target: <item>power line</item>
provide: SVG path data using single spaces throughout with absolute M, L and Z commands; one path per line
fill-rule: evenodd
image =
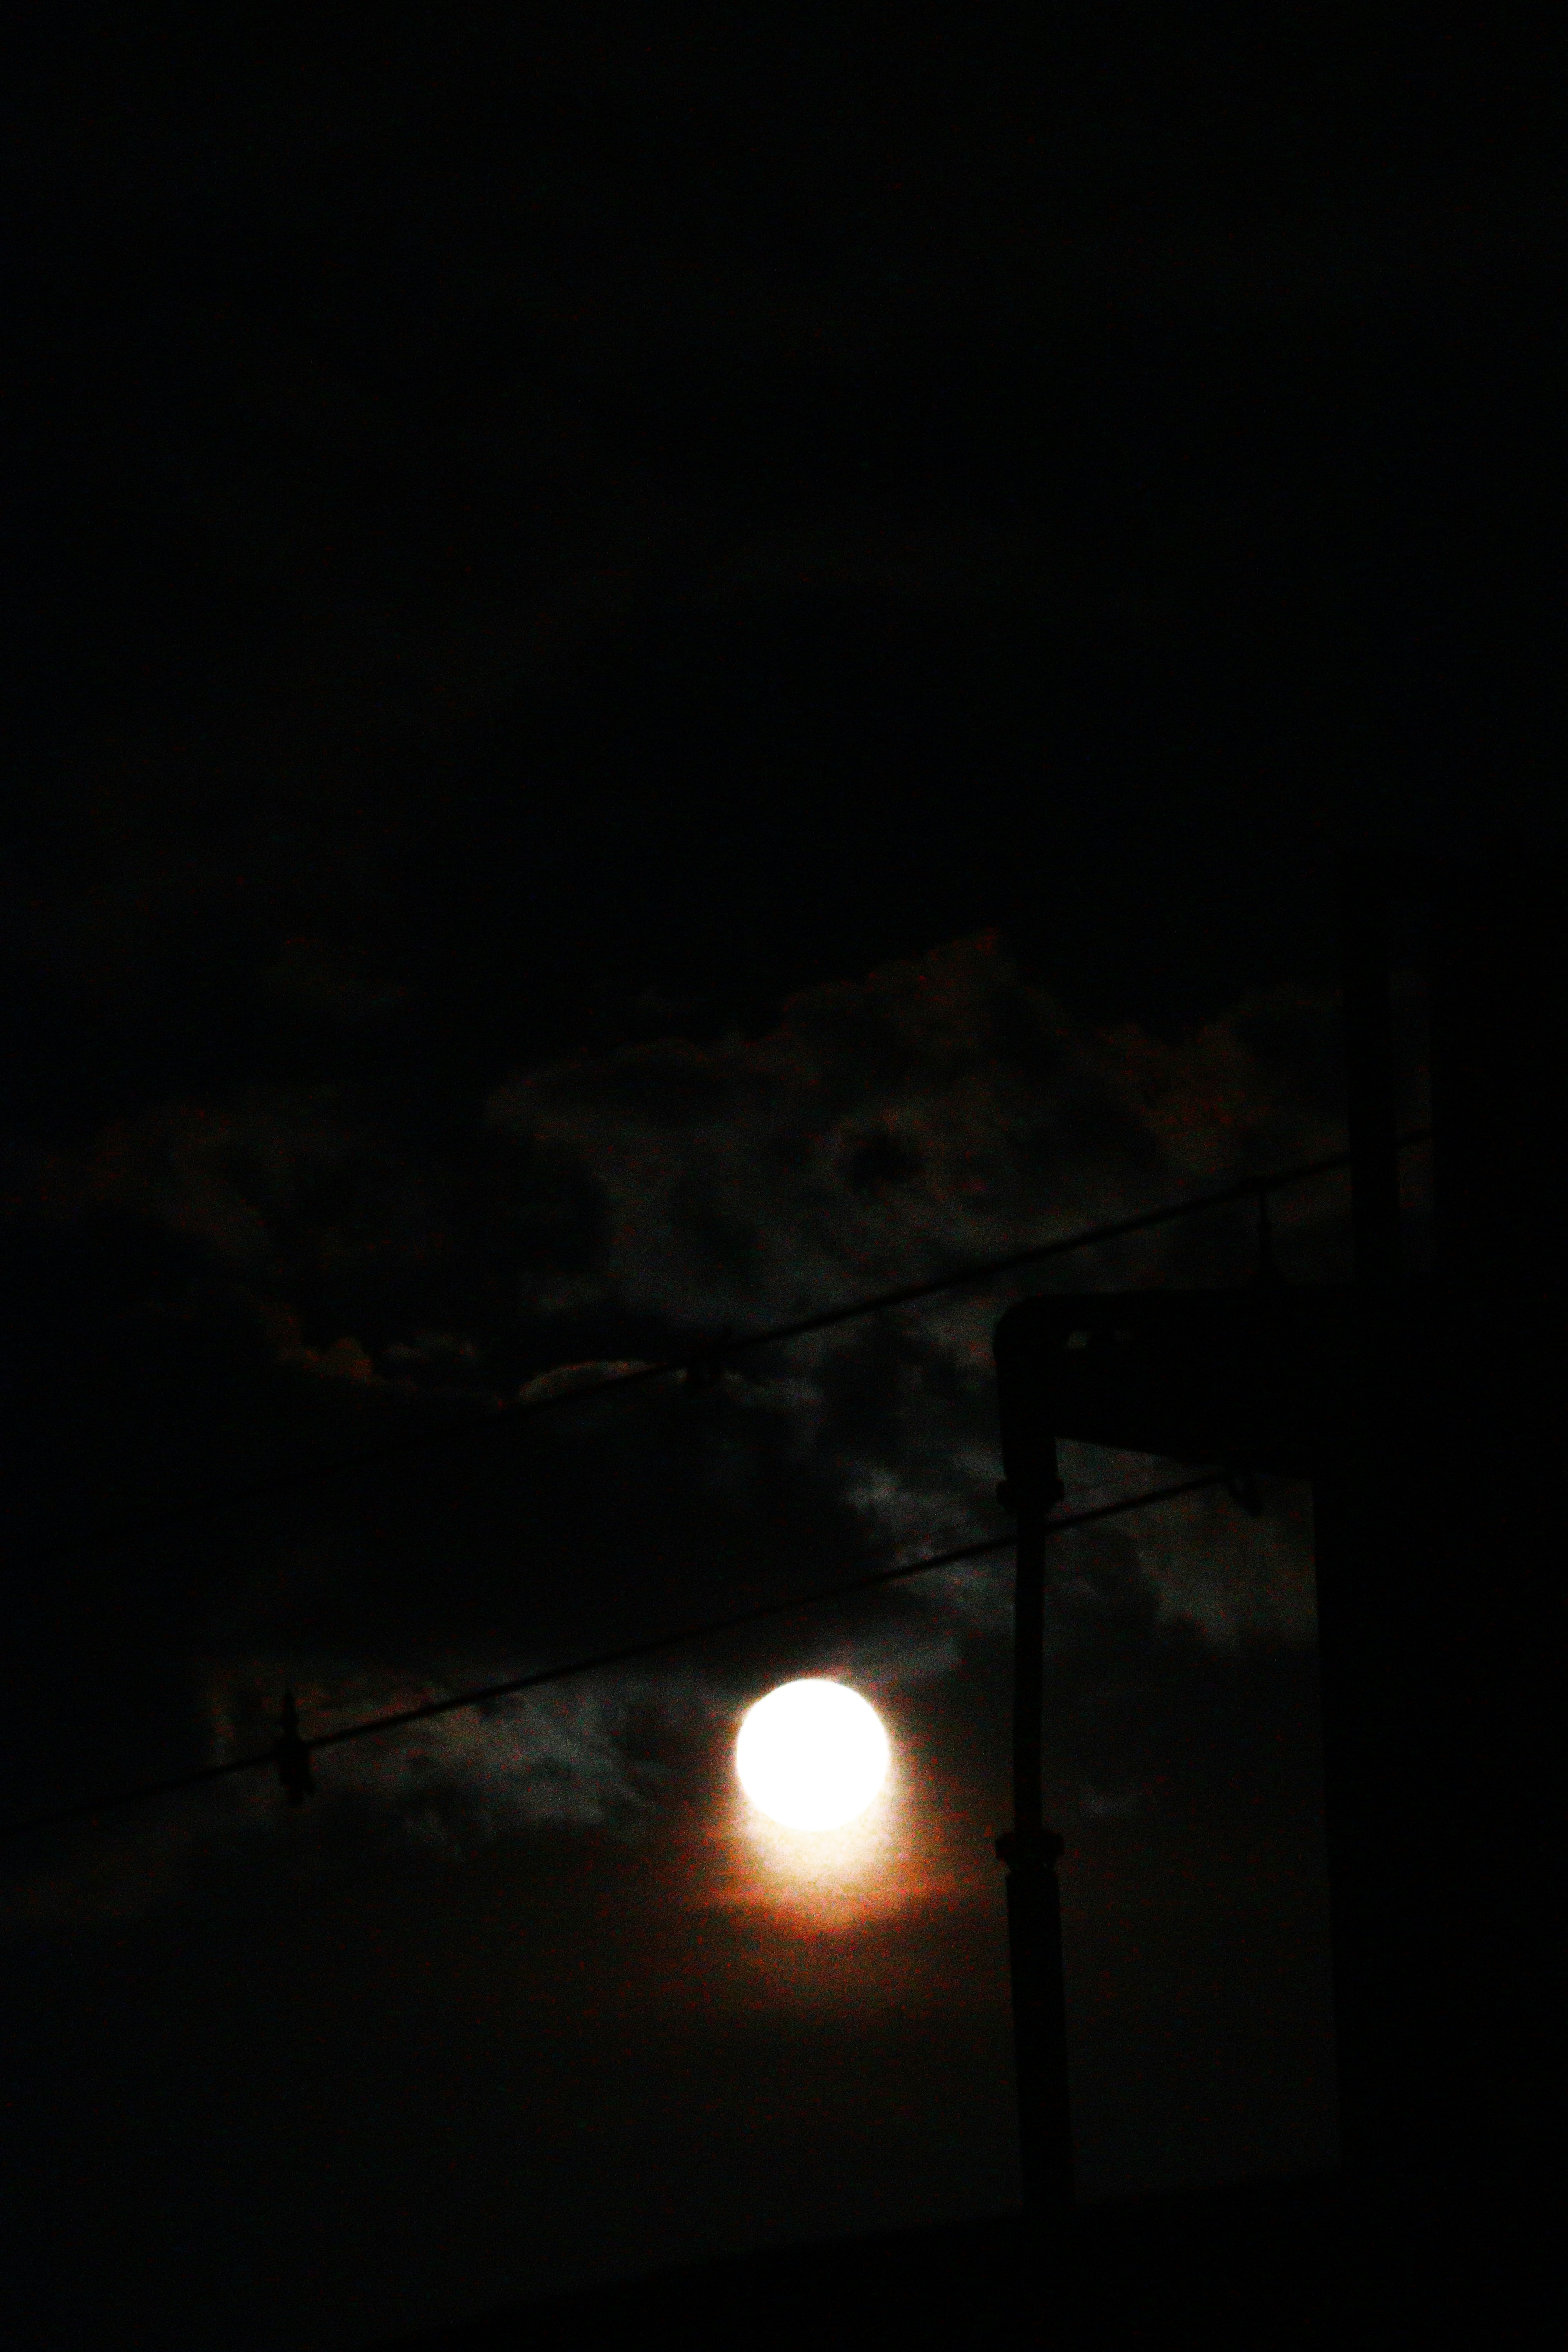
M 763 1330 L 709 1342 L 688 1356 L 637 1366 L 545 1397 L 501 1404 L 482 1418 L 466 1418 L 322 1464 L 310 1465 L 140 1519 L 67 1539 L 19 1556 L 12 1567 L 27 1568 L 137 1540 L 198 1519 L 321 1485 L 358 1471 L 475 1438 L 553 1410 L 680 1373 L 697 1386 L 717 1378 L 736 1355 L 805 1336 L 971 1284 L 982 1283 L 1079 1250 L 1108 1244 L 1202 1212 L 1270 1193 L 1350 1167 L 1351 1154 L 1345 1152 L 1259 1177 L 1247 1177 L 1218 1191 L 1142 1213 L 917 1284 L 900 1286 Z M 1431 1140 L 1432 1129 L 1422 1128 L 1396 1139 L 1401 1150 Z
M 309 1754 L 585 1674 L 633 1662 L 683 1644 L 707 1639 L 985 1556 L 1015 1542 L 1016 1531 L 1010 1530 L 915 1560 L 870 1571 L 796 1595 L 674 1630 L 560 1664 L 468 1690 L 298 1741 L 299 1748 Z M 244 1772 L 277 1766 L 276 1748 L 0 1827 L 0 1842 L 93 1817 L 125 1805 L 181 1792 Z M 1046 1534 L 1058 1534 L 1223 1484 L 1230 1474 L 1216 1469 L 1047 1521 Z

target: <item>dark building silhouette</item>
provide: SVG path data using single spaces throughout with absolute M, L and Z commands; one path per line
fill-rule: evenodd
M 1246 1289 L 1033 1297 L 1003 1317 L 995 1339 L 1008 1496 L 1020 1515 L 1020 1584 L 1055 1492 L 1058 1436 L 1311 1480 L 1315 1522 L 1343 2176 L 1352 2233 L 1389 2291 L 1469 2288 L 1527 2311 L 1556 2179 L 1561 2087 L 1557 1950 L 1563 1828 L 1555 1793 L 1563 1553 L 1565 1019 L 1558 942 L 1560 877 L 1496 854 L 1450 871 L 1363 859 L 1344 879 L 1345 1046 L 1353 1197 L 1354 1278 L 1349 1285 L 1297 1286 L 1261 1276 Z M 1429 1271 L 1408 1268 L 1402 1234 L 1390 1034 L 1389 914 L 1400 897 L 1424 909 L 1428 960 L 1436 1238 Z M 1025 2150 L 1060 2140 L 1066 2117 L 1024 2114 Z M 1026 2107 L 1060 2073 L 1039 2068 L 1019 2085 Z M 1023 1982 L 1019 2010 L 1052 2006 Z M 1028 1964 L 1050 1977 L 1056 1958 L 1044 1946 Z

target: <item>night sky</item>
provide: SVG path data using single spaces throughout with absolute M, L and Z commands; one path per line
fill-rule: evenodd
M 700 1390 L 670 1381 L 498 1423 L 530 1383 L 665 1357 L 1342 1148 L 1333 860 L 1352 836 L 1459 855 L 1479 834 L 1544 835 L 1559 792 L 1539 415 L 1564 200 L 1544 61 L 1384 12 L 1270 9 L 1246 25 L 1169 11 L 632 10 L 586 5 L 180 19 L 50 12 L 3 91 L 10 571 L 0 922 L 5 960 L 6 1820 L 265 1746 L 290 1685 L 308 1734 L 1003 1529 L 990 1331 L 1026 1290 L 1245 1279 L 1249 1223 L 1227 1213 L 751 1356 Z M 1008 1563 L 997 1559 L 321 1756 L 318 1798 L 296 1812 L 265 1774 L 6 1844 L 1 1885 L 7 2340 L 333 2352 L 521 2296 L 742 2247 L 1004 2210 L 1017 2200 L 1002 1879 L 991 1842 L 1007 1820 Z M 1085 2197 L 1327 2168 L 1336 2145 L 1309 1492 L 1277 1483 L 1255 1521 L 1221 1492 L 1061 1539 L 1047 1631 L 1047 1815 L 1061 1832 L 1076 2133 Z M 739 1716 L 776 1681 L 845 1678 L 881 1709 L 895 1769 L 863 1823 L 826 1838 L 764 1834 L 732 1780 Z M 1345 1190 L 1331 1181 L 1279 1198 L 1280 1265 L 1306 1281 L 1346 1271 Z M 1128 1494 L 1168 1466 L 1071 1446 L 1069 1500 Z M 292 1474 L 463 1424 L 450 1443 L 310 1486 Z M 1400 989 L 1404 1115 L 1422 1115 L 1420 1003 Z

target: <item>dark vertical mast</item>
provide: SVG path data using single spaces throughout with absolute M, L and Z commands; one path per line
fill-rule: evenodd
M 1489 2276 L 1505 2292 L 1503 2242 L 1536 2240 L 1561 2042 L 1553 1970 L 1562 1844 L 1552 1809 L 1561 1629 L 1565 1323 L 1560 1128 L 1568 1034 L 1558 952 L 1561 876 L 1479 854 L 1426 880 L 1436 899 L 1431 989 L 1437 1249 L 1433 1278 L 1398 1298 L 1397 1187 L 1392 1172 L 1387 945 L 1375 870 L 1348 877 L 1342 908 L 1358 1316 L 1341 1378 L 1343 1435 L 1313 1477 L 1342 2137 L 1348 2182 L 1375 2242 L 1399 2246 L 1405 2281 Z
M 1562 1822 L 1563 1497 L 1568 1482 L 1568 1192 L 1563 1140 L 1568 1023 L 1563 944 L 1568 878 L 1561 855 L 1502 845 L 1454 865 L 1438 895 L 1433 1001 L 1433 1087 L 1437 1287 L 1443 1312 L 1444 1397 L 1427 1456 L 1432 1508 L 1426 1612 L 1435 1625 L 1433 1687 L 1441 1716 L 1437 1783 L 1467 1866 L 1466 1897 L 1447 1938 L 1447 2019 L 1460 2018 L 1450 2095 L 1465 2152 L 1466 2227 L 1478 2231 L 1498 2275 L 1516 2273 L 1524 2308 L 1531 2272 L 1559 2234 L 1563 2058 L 1562 1924 L 1568 1912 Z
M 1006 1890 L 1021 2165 L 1026 2216 L 1036 2228 L 1060 2231 L 1071 2210 L 1073 2190 L 1060 1905 L 1056 1864 L 1064 1842 L 1044 1823 L 1043 1740 L 1046 1527 L 1048 1512 L 1063 1493 L 1057 1469 L 1049 1383 L 1030 1376 L 1032 1369 L 1009 1364 L 1004 1422 L 1005 1505 L 1016 1514 L 1013 1741 L 1013 1829 L 996 1840 L 996 1853 L 1008 1866 Z M 999 1333 L 999 1356 L 1007 1353 L 1008 1340 Z
M 1402 1275 L 1398 1162 L 1395 1143 L 1388 937 L 1388 884 L 1382 862 L 1368 856 L 1346 861 L 1341 878 L 1341 948 L 1349 1139 L 1352 1170 L 1354 1272 L 1357 1287 L 1371 1295 L 1385 1295 L 1397 1287 Z

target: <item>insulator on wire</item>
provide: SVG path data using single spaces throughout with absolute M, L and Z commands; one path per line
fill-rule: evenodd
M 297 1706 L 292 1690 L 284 1694 L 281 1709 L 281 1727 L 273 1750 L 281 1784 L 291 1805 L 300 1806 L 316 1790 L 309 1751 L 299 1732 Z
M 688 1390 L 703 1391 L 716 1386 L 722 1381 L 730 1368 L 726 1352 L 731 1334 L 727 1331 L 704 1346 L 687 1360 L 684 1370 L 684 1381 Z

